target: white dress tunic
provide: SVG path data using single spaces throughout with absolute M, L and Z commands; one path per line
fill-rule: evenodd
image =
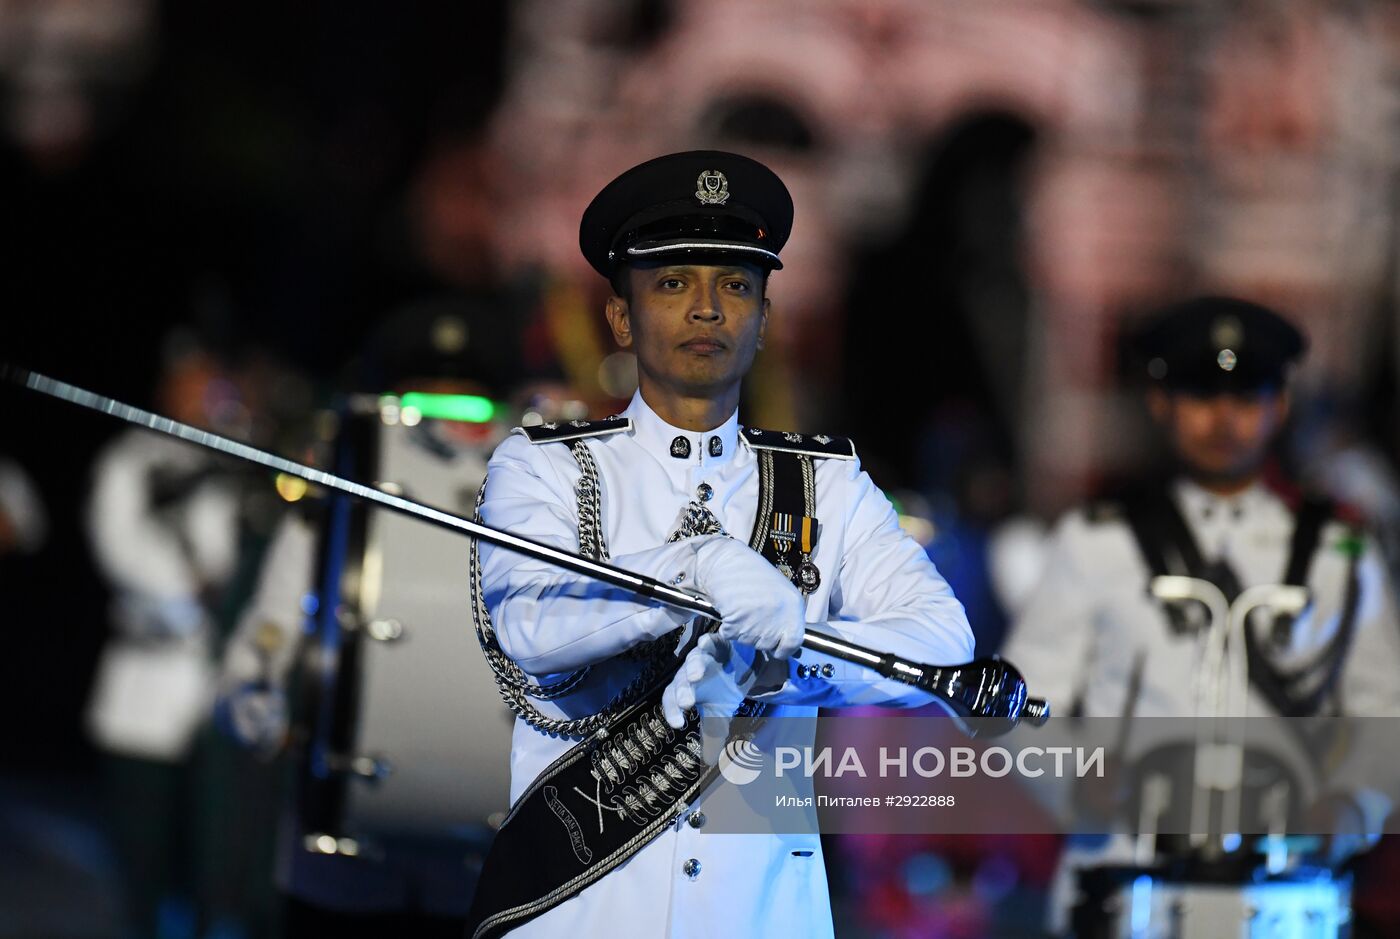
M 513 937 L 715 936 L 832 935 L 831 910 L 817 835 L 717 834 L 703 829 L 703 794 L 684 821 L 668 828 L 619 868 L 509 934 Z M 870 647 L 926 663 L 956 663 L 971 659 L 974 641 L 963 609 L 919 545 L 904 533 L 889 502 L 853 459 L 816 459 L 818 537 L 814 557 L 822 583 L 806 600 L 806 622 Z M 696 552 L 690 542 L 665 543 L 679 525 L 682 510 L 706 485 L 709 508 L 730 535 L 747 542 L 754 524 L 759 493 L 757 453 L 744 442 L 736 413 L 720 427 L 703 433 L 670 427 L 637 394 L 625 412 L 631 429 L 585 440 L 600 473 L 603 533 L 614 564 L 669 583 L 693 584 Z M 482 546 L 482 581 L 488 607 L 503 650 L 531 675 L 548 676 L 597 662 L 581 690 L 560 700 L 536 702 L 547 715 L 574 718 L 600 709 L 636 671 L 637 663 L 608 661 L 638 643 L 667 634 L 688 616 L 632 598 L 620 591 L 513 553 Z M 482 518 L 487 524 L 568 550 L 578 550 L 575 485 L 582 474 L 567 443 L 533 443 L 521 434 L 504 441 L 491 460 Z M 811 716 L 815 708 L 873 703 L 913 707 L 930 701 L 927 695 L 862 668 L 806 651 L 804 666 L 832 664 L 830 677 L 791 678 L 762 698 L 775 716 Z M 512 802 L 575 741 L 548 736 L 517 719 L 512 756 Z

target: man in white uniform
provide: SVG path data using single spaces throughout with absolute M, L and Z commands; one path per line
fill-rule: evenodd
M 770 311 L 764 288 L 791 227 L 792 203 L 782 182 L 764 166 L 739 155 L 704 151 L 669 155 L 632 168 L 599 193 L 583 217 L 580 244 L 586 257 L 614 286 L 605 313 L 618 344 L 638 356 L 639 391 L 618 418 L 524 429 L 500 445 L 491 461 L 481 516 L 487 524 L 704 593 L 724 615 L 719 631 L 702 638 L 668 684 L 649 727 L 659 737 L 682 727 L 695 707 L 732 709 L 743 697 L 767 705 L 769 715 L 812 715 L 816 706 L 924 704 L 929 696 L 853 665 L 812 654 L 791 661 L 807 622 L 874 648 L 924 662 L 953 663 L 970 659 L 974 642 L 961 606 L 918 545 L 901 530 L 891 504 L 860 468 L 849 440 L 743 427 L 738 416 L 740 385 L 762 343 Z M 509 911 L 481 906 L 497 857 L 488 860 L 478 900 L 479 935 L 544 936 L 831 936 L 833 924 L 817 835 L 719 834 L 707 830 L 702 787 L 680 799 L 613 864 L 573 877 L 542 900 Z M 516 811 L 538 793 L 537 778 L 587 736 L 598 746 L 599 710 L 610 720 L 639 699 L 647 676 L 663 684 L 688 615 L 503 550 L 481 547 L 479 621 L 508 681 L 552 684 L 556 693 L 527 702 L 519 695 L 511 780 Z M 498 884 L 530 876 L 571 844 L 545 840 L 551 815 L 545 820 Z M 591 857 L 604 809 L 579 821 L 550 794 L 550 807 L 569 831 L 579 861 Z M 801 466 L 798 510 L 772 513 L 772 465 Z M 514 814 L 496 840 L 498 849 L 516 822 Z
M 1400 628 L 1383 561 L 1369 540 L 1326 504 L 1301 498 L 1267 479 L 1268 453 L 1288 414 L 1287 370 L 1305 348 L 1302 335 L 1278 314 L 1256 303 L 1207 296 L 1165 310 L 1141 338 L 1149 375 L 1148 405 L 1175 458 L 1175 472 L 1126 496 L 1071 512 L 1058 523 L 1047 550 L 1048 566 L 1022 606 L 1005 652 L 1057 714 L 1102 718 L 1191 716 L 1197 713 L 1195 693 L 1205 631 L 1201 607 L 1169 609 L 1148 592 L 1153 574 L 1180 574 L 1210 580 L 1231 600 L 1253 585 L 1296 583 L 1311 591 L 1311 605 L 1295 618 L 1256 614 L 1248 620 L 1249 715 L 1400 715 Z M 1329 804 L 1354 831 L 1377 831 L 1386 809 L 1382 801 L 1339 799 Z M 1132 852 L 1070 846 L 1069 864 L 1127 862 Z M 1051 924 L 1062 929 L 1071 887 L 1063 876 Z

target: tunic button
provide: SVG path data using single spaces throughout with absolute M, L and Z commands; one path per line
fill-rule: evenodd
M 700 829 L 706 824 L 706 815 L 701 811 L 695 811 L 689 816 L 688 823 L 693 829 Z M 697 863 L 697 871 L 698 869 L 698 861 Z
M 713 488 L 707 483 L 702 482 L 697 489 L 697 495 L 701 502 L 706 502 L 710 501 L 713 495 Z
M 684 874 L 692 880 L 697 879 L 701 871 L 701 864 L 696 858 L 691 858 L 684 863 L 682 869 Z
M 821 666 L 821 673 L 823 677 L 829 679 L 834 676 L 834 667 L 831 663 L 827 663 Z

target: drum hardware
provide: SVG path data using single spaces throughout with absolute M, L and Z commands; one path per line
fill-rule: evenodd
M 357 839 L 346 837 L 338 837 L 324 832 L 312 832 L 304 835 L 302 845 L 303 849 L 309 853 L 328 855 L 337 855 L 347 857 L 360 857 L 363 852 L 363 847 Z
M 347 606 L 341 605 L 335 610 L 335 620 L 340 629 L 349 633 L 358 632 L 363 624 L 362 618 L 353 610 Z
M 358 754 L 327 754 L 326 765 L 331 772 L 342 774 L 359 779 L 371 784 L 377 784 L 394 773 L 393 764 L 381 756 Z
M 403 639 L 405 634 L 404 626 L 399 620 L 391 618 L 372 619 L 366 626 L 366 634 L 372 639 L 386 643 L 393 642 Z

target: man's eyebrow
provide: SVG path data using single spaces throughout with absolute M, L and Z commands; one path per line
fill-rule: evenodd
M 648 269 L 648 273 L 652 276 L 662 276 L 676 274 L 693 274 L 703 267 L 714 267 L 720 272 L 720 276 L 730 276 L 741 275 L 752 279 L 758 277 L 757 273 L 743 266 L 737 265 L 706 265 L 684 264 L 670 264 Z

